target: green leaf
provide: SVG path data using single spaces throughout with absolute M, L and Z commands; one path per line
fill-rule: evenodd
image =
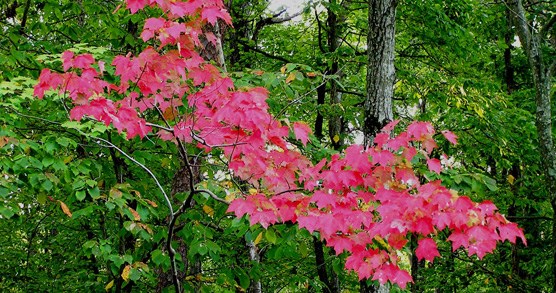
M 151 258 L 156 265 L 160 265 L 167 262 L 169 263 L 170 260 L 168 255 L 166 255 L 159 249 L 156 250 L 152 252 L 154 253 L 151 254 Z
M 276 243 L 277 237 L 275 232 L 274 229 L 270 228 L 267 231 L 266 229 L 265 236 L 266 240 L 271 243 L 274 244 Z
M 88 190 L 90 196 L 94 199 L 96 199 L 100 198 L 100 191 L 98 187 L 96 186 L 93 188 L 87 189 L 87 192 Z
M 44 190 L 49 191 L 53 188 L 53 185 L 51 181 L 50 180 L 46 180 L 42 182 L 41 186 Z
M 250 279 L 248 275 L 246 273 L 241 267 L 237 267 L 235 271 L 235 274 L 238 278 L 240 282 L 239 281 L 239 285 L 243 288 L 246 289 L 249 287 L 250 283 Z
M 86 198 L 86 191 L 84 190 L 80 190 L 76 191 L 75 195 L 77 200 L 82 201 Z

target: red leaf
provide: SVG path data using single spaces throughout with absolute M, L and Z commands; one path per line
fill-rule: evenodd
M 312 197 L 312 202 L 316 203 L 318 208 L 321 209 L 325 207 L 335 207 L 338 200 L 337 196 L 333 194 L 330 194 L 321 190 L 319 190 L 315 192 L 315 193 Z
M 407 132 L 409 136 L 418 140 L 420 140 L 424 137 L 434 134 L 434 129 L 430 123 L 428 122 L 415 121 L 408 126 Z
M 427 163 L 429 170 L 438 174 L 440 174 L 440 173 L 442 169 L 440 160 L 433 158 L 434 159 L 429 159 L 428 158 Z
M 420 239 L 418 242 L 418 247 L 415 252 L 418 259 L 420 260 L 425 259 L 431 262 L 433 262 L 433 261 L 435 257 L 439 257 L 440 255 L 438 251 L 436 242 L 433 239 L 429 238 L 423 238 L 425 239 Z
M 444 130 L 441 132 L 446 139 L 450 142 L 455 145 L 457 144 L 457 136 L 453 133 L 452 132 L 447 130 Z
M 127 7 L 133 14 L 137 12 L 138 10 L 142 9 L 148 4 L 148 0 L 126 0 Z
M 502 225 L 498 228 L 500 235 L 500 237 L 502 241 L 507 240 L 511 242 L 512 243 L 516 243 L 516 239 L 517 237 L 521 238 L 524 244 L 527 245 L 526 240 L 522 230 L 518 227 L 516 223 L 509 223 L 507 224 Z
M 390 122 L 385 126 L 383 127 L 381 131 L 383 132 L 390 133 L 400 121 L 401 120 L 394 120 Z
M 344 251 L 351 251 L 353 246 L 353 241 L 350 239 L 344 236 L 340 235 L 333 235 L 328 239 L 327 240 L 327 246 L 333 247 L 336 254 L 337 255 L 341 254 Z
M 293 127 L 294 133 L 297 139 L 301 140 L 304 146 L 305 145 L 306 145 L 309 139 L 308 136 L 311 131 L 310 127 L 307 124 L 299 122 L 294 122 Z
M 69 68 L 73 67 L 73 61 L 74 53 L 71 51 L 67 50 L 62 53 L 62 56 L 63 70 L 68 72 Z
M 217 7 L 205 7 L 201 12 L 201 18 L 214 26 L 219 17 L 222 21 L 223 19 L 227 24 L 231 24 L 231 18 L 229 14 L 224 9 Z
M 447 240 L 452 241 L 452 247 L 453 251 L 457 250 L 460 246 L 461 247 L 467 248 L 469 245 L 469 238 L 466 234 L 459 232 L 454 232 L 449 236 Z
M 257 207 L 253 202 L 245 200 L 245 199 L 240 198 L 233 201 L 232 201 L 227 210 L 227 212 L 234 212 L 237 217 L 239 218 L 243 217 L 243 215 L 247 214 L 249 215 L 253 213 L 257 208 Z

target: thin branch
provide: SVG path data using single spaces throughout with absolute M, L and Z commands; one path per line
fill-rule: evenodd
M 211 191 L 210 190 L 202 189 L 197 189 L 196 192 L 203 193 L 207 194 L 208 195 L 215 200 L 222 203 L 229 205 L 230 203 L 230 202 L 226 200 L 219 197 Z
M 552 29 L 552 28 L 556 23 L 556 14 L 554 14 L 546 24 L 542 27 L 540 32 L 543 36 L 548 33 L 548 31 Z
M 131 161 L 143 169 L 152 177 L 160 191 L 161 191 L 163 195 L 171 214 L 173 214 L 173 208 L 169 198 L 159 181 L 155 174 L 147 167 L 143 164 L 139 162 L 128 154 L 115 145 L 109 141 L 102 138 L 91 136 L 79 131 L 84 135 L 93 139 L 98 140 L 96 143 L 101 146 L 106 147 L 113 148 L 115 149 Z M 98 142 L 101 141 L 108 145 L 104 145 Z
M 273 55 L 262 50 L 256 47 L 249 45 L 247 42 L 240 40 L 237 42 L 249 49 L 261 54 L 266 57 L 276 60 L 282 61 L 287 63 L 291 63 L 290 60 L 287 59 L 281 56 L 279 56 Z
M 554 220 L 550 217 L 544 216 L 507 216 L 505 217 L 509 220 L 543 220 L 550 221 Z

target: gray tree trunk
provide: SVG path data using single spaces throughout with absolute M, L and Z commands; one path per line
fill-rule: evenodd
M 527 57 L 532 72 L 535 89 L 536 107 L 536 124 L 541 155 L 542 165 L 553 210 L 555 211 L 553 221 L 552 231 L 553 267 L 553 292 L 556 292 L 556 155 L 553 142 L 551 104 L 551 88 L 552 72 L 556 66 L 556 60 L 551 60 L 551 64 L 546 62 L 542 51 L 543 40 L 547 34 L 553 27 L 556 20 L 554 15 L 543 27 L 538 18 L 533 24 L 528 22 L 526 17 L 526 13 L 521 0 L 508 0 L 506 2 L 512 11 L 514 18 L 514 24 L 522 46 Z
M 367 52 L 368 62 L 366 82 L 367 82 L 367 96 L 364 105 L 365 109 L 364 125 L 365 145 L 368 146 L 372 144 L 375 135 L 379 132 L 382 127 L 393 119 L 392 101 L 393 95 L 393 88 L 395 79 L 394 58 L 395 34 L 395 24 L 397 0 L 369 0 L 369 5 L 368 20 L 369 26 L 367 44 Z
M 393 120 L 392 99 L 393 101 L 395 75 L 394 60 L 395 38 L 395 24 L 397 0 L 369 0 L 368 5 L 368 19 L 367 56 L 368 60 L 366 81 L 367 93 L 366 99 L 364 105 L 364 125 L 363 129 L 365 146 L 371 146 L 376 135 L 384 125 Z M 369 287 L 361 281 L 360 292 L 389 292 L 389 286 L 382 285 Z

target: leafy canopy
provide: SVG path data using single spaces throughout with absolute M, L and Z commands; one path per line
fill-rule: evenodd
M 75 55 L 72 51 L 65 51 L 62 57 L 64 73 L 57 73 L 44 68 L 33 93 L 41 99 L 52 88 L 71 100 L 73 107 L 69 113 L 72 120 L 92 118 L 112 126 L 120 133 L 125 132 L 128 139 L 155 135 L 164 140 L 190 144 L 222 158 L 235 175 L 253 185 L 252 192 L 232 201 L 228 209 L 239 217 L 248 215 L 251 223 L 265 227 L 280 222 L 291 222 L 311 232 L 318 232 L 323 240 L 338 253 L 349 252 L 345 267 L 356 272 L 360 279 L 371 278 L 382 283 L 389 281 L 403 287 L 412 280 L 408 272 L 400 268 L 398 251 L 404 248 L 412 236 L 418 239 L 417 258 L 432 261 L 440 255 L 433 237 L 441 231 L 449 230 L 453 250 L 463 247 L 470 254 L 481 258 L 495 249 L 497 242 L 507 240 L 515 244 L 517 238 L 525 239 L 522 231 L 498 212 L 492 202 L 473 203 L 470 199 L 442 186 L 435 174 L 442 172 L 442 162 L 431 155 L 437 147 L 434 137 L 435 131 L 429 122 L 414 122 L 404 131 L 394 136 L 395 121 L 386 126 L 375 139 L 375 144 L 366 150 L 361 145 L 350 145 L 344 152 L 314 164 L 298 150 L 309 141 L 310 128 L 302 122 L 284 125 L 269 114 L 267 102 L 268 92 L 265 88 L 237 88 L 233 81 L 200 55 L 201 38 L 214 41 L 214 35 L 202 29 L 219 21 L 231 25 L 231 19 L 220 0 L 175 1 L 171 0 L 127 0 L 127 7 L 133 14 L 147 6 L 162 9 L 163 17 L 146 19 L 141 37 L 146 42 L 155 39 L 158 46 L 148 46 L 140 54 L 115 57 L 109 65 L 88 54 Z M 455 144 L 457 137 L 449 131 L 441 131 L 445 138 Z M 301 144 L 291 139 L 290 131 Z M 424 162 L 428 169 L 418 169 Z

